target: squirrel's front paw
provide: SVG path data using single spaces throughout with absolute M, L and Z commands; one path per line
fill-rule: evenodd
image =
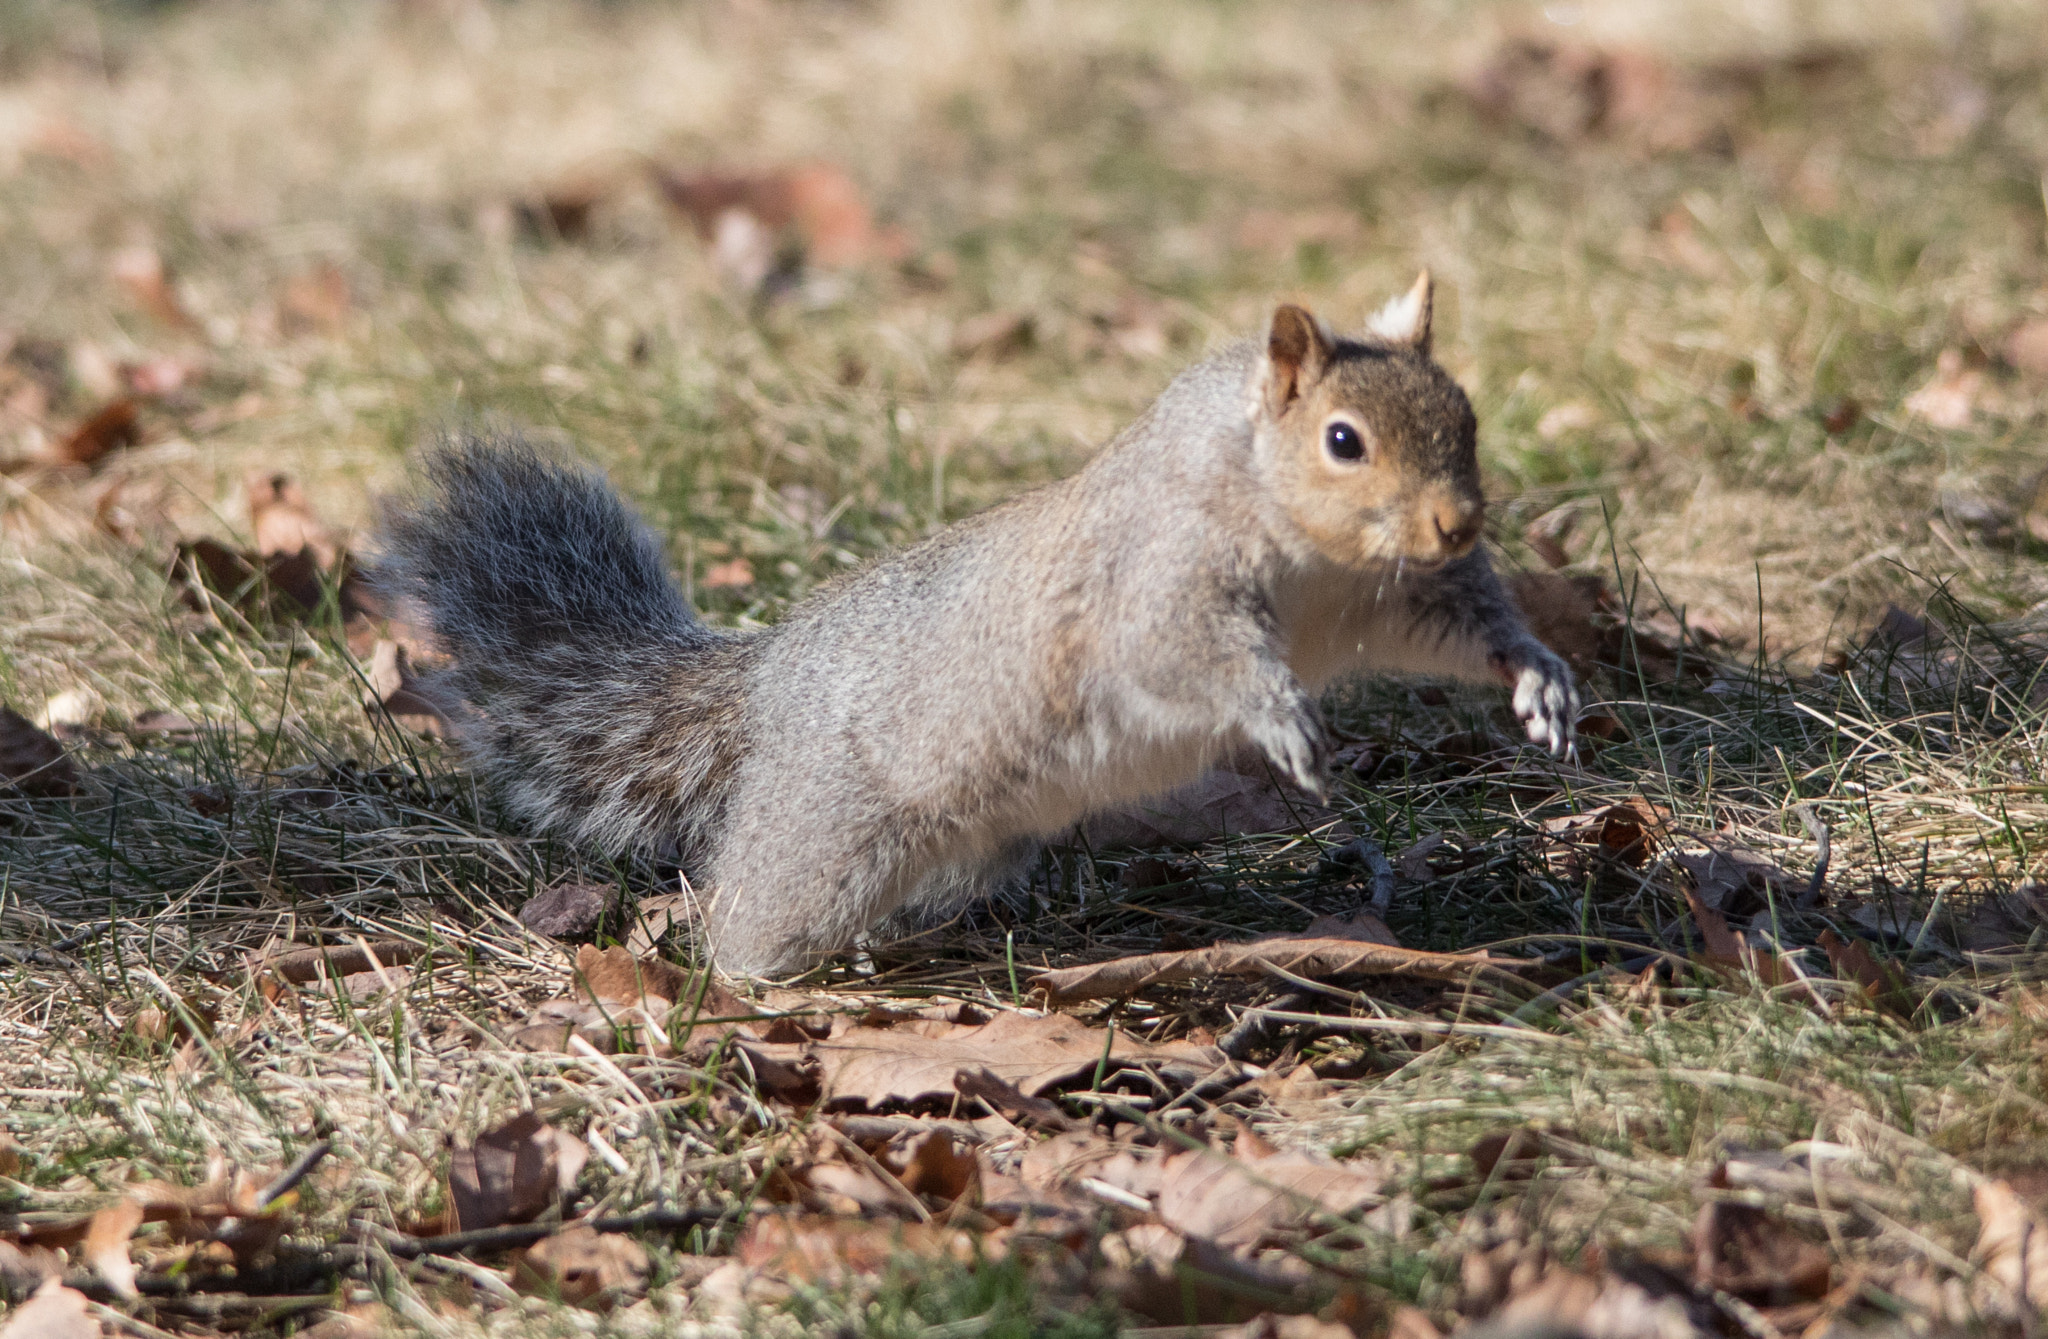
M 1328 799 L 1331 752 L 1327 733 L 1312 707 L 1305 711 L 1273 718 L 1254 725 L 1247 733 L 1278 771 L 1295 785 L 1319 801 Z
M 1538 644 L 1494 659 L 1495 667 L 1513 690 L 1512 709 L 1525 724 L 1529 739 L 1558 757 L 1572 748 L 1573 732 L 1580 702 L 1570 669 L 1561 658 Z

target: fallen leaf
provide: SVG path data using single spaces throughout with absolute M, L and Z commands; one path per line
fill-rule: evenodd
M 2004 358 L 2012 367 L 2029 378 L 2048 381 L 2048 318 L 2032 318 L 2015 327 L 2007 336 L 2001 347 Z
M 857 184 L 841 169 L 829 163 L 816 162 L 785 169 L 755 173 L 709 172 L 682 174 L 655 167 L 655 181 L 669 203 L 688 218 L 701 239 L 711 244 L 733 218 L 745 218 L 752 228 L 769 237 L 790 236 L 802 245 L 808 262 L 825 267 L 841 267 L 901 258 L 907 249 L 907 239 L 894 231 L 877 229 Z
M 1986 387 L 1985 374 L 1979 369 L 1968 366 L 1961 352 L 1952 348 L 1942 350 L 1938 356 L 1935 375 L 1905 400 L 1904 407 L 1907 412 L 1923 419 L 1931 426 L 1939 429 L 1956 430 L 1967 428 L 1972 421 Z
M 1028 350 L 1035 341 L 1035 322 L 1030 312 L 998 310 L 979 314 L 960 323 L 955 329 L 951 343 L 953 354 L 963 359 L 978 358 L 1000 360 Z
M 86 419 L 56 446 L 56 458 L 69 464 L 93 465 L 111 451 L 136 445 L 141 437 L 137 408 L 133 400 L 125 397 L 110 401 Z
M 515 1255 L 512 1265 L 512 1285 L 521 1292 L 542 1294 L 575 1305 L 607 1308 L 626 1297 L 643 1292 L 651 1264 L 646 1250 L 630 1237 L 617 1233 L 600 1233 L 588 1225 L 578 1225 L 545 1238 Z
M 1269 1242 L 1274 1244 L 1323 1217 L 1343 1217 L 1382 1203 L 1384 1178 L 1379 1169 L 1340 1162 L 1297 1151 L 1277 1152 L 1250 1162 L 1215 1151 L 1186 1150 L 1165 1160 L 1156 1207 L 1161 1222 L 1188 1237 L 1206 1239 L 1236 1250 L 1248 1250 Z
M 309 333 L 334 333 L 344 325 L 351 310 L 352 298 L 346 277 L 332 261 L 324 261 L 315 266 L 292 276 L 284 285 L 278 305 L 281 328 L 288 336 Z
M 136 1271 L 130 1255 L 130 1244 L 134 1231 L 144 1222 L 144 1206 L 135 1200 L 129 1199 L 93 1213 L 81 1246 L 81 1257 L 119 1296 L 132 1299 L 139 1295 L 135 1285 Z
M 73 795 L 78 791 L 79 771 L 58 741 L 10 708 L 0 705 L 0 782 L 26 795 L 44 797 Z
M 588 937 L 617 909 L 620 893 L 616 885 L 572 880 L 543 889 L 525 902 L 517 914 L 519 922 L 537 933 L 559 938 L 575 939 Z
M 373 970 L 378 966 L 389 967 L 413 963 L 429 956 L 431 951 L 424 946 L 404 940 L 386 939 L 355 944 L 304 948 L 277 953 L 259 951 L 248 954 L 245 964 L 253 981 L 268 977 L 277 982 L 303 984 L 322 979 L 335 979 Z
M 1411 882 L 1426 882 L 1435 876 L 1428 862 L 1429 856 L 1447 843 L 1448 838 L 1442 833 L 1432 833 L 1418 840 L 1394 855 L 1392 862 L 1399 873 Z
M 737 588 L 752 585 L 755 579 L 751 563 L 744 557 L 738 557 L 713 565 L 705 573 L 698 585 L 708 589 Z
M 1694 1281 L 1698 1287 L 1730 1293 L 1755 1306 L 1777 1306 L 1820 1298 L 1829 1292 L 1832 1269 L 1827 1251 L 1801 1237 L 1763 1208 L 1710 1197 L 1701 1206 L 1693 1229 Z M 1708 1191 L 1728 1191 L 1730 1183 L 1727 1165 L 1722 1162 L 1708 1174 Z
M 5 1325 L 0 1327 L 0 1339 L 101 1339 L 103 1327 L 91 1314 L 89 1301 L 84 1294 L 66 1286 L 58 1276 L 45 1279 L 28 1300 L 8 1313 Z
M 1872 1001 L 1905 1017 L 1914 1013 L 1914 1004 L 1903 972 L 1895 965 L 1878 959 L 1862 940 L 1845 940 L 1829 927 L 1821 932 L 1818 943 L 1828 957 L 1832 971 L 1838 979 L 1853 982 L 1862 987 Z
M 943 1131 L 932 1131 L 912 1135 L 887 1149 L 881 1162 L 909 1193 L 949 1205 L 973 1192 L 978 1180 L 978 1165 L 974 1153 L 957 1148 L 950 1134 Z
M 696 925 L 702 918 L 702 897 L 693 890 L 686 889 L 676 892 L 641 898 L 635 903 L 632 929 L 624 946 L 636 957 L 652 956 L 658 944 L 676 929 Z
M 1671 859 L 1688 874 L 1702 904 L 1729 915 L 1746 915 L 1797 894 L 1804 882 L 1767 857 L 1718 834 L 1714 837 L 1694 839 L 1705 849 L 1676 853 Z
M 1583 675 L 1600 662 L 1606 643 L 1601 630 L 1596 624 L 1604 585 L 1598 577 L 1526 572 L 1509 577 L 1509 590 L 1534 636 Z
M 164 325 L 187 332 L 197 332 L 200 326 L 185 310 L 175 293 L 169 273 L 159 253 L 151 246 L 134 246 L 122 250 L 113 257 L 110 268 L 112 277 L 139 307 Z
M 2008 1297 L 2034 1307 L 2048 1309 L 2048 1223 L 2030 1212 L 2007 1181 L 1980 1181 L 1973 1190 L 1975 1209 L 1980 1221 L 1980 1235 L 1973 1256 L 1983 1270 L 2007 1291 Z
M 134 397 L 154 399 L 173 395 L 201 377 L 206 365 L 201 359 L 188 356 L 157 356 L 138 362 L 124 362 L 118 367 L 122 381 Z
M 1350 975 L 1405 975 L 1458 982 L 1487 967 L 1515 967 L 1515 960 L 1494 957 L 1482 952 L 1466 954 L 1439 953 L 1346 939 L 1312 939 L 1278 936 L 1247 942 L 1221 942 L 1204 949 L 1139 955 L 1035 974 L 1030 983 L 1054 1005 L 1128 995 L 1153 985 L 1228 975 L 1265 975 L 1273 968 L 1313 978 Z
M 948 1260 L 965 1265 L 988 1255 L 989 1238 L 978 1239 L 964 1230 L 923 1223 L 848 1220 L 807 1215 L 757 1215 L 750 1218 L 733 1249 L 734 1257 L 749 1270 L 795 1282 L 827 1286 L 840 1286 L 855 1276 L 881 1273 L 894 1259 Z
M 1028 1127 L 1055 1133 L 1072 1128 L 1074 1123 L 1057 1104 L 1045 1098 L 1030 1096 L 986 1068 L 957 1070 L 953 1080 L 955 1089 L 962 1097 L 976 1101 L 1011 1121 Z
M 694 996 L 691 973 L 659 958 L 637 958 L 622 946 L 615 945 L 602 949 L 586 944 L 577 951 L 574 970 L 577 995 L 590 1000 L 632 1006 L 657 1000 L 669 1005 Z M 709 998 L 735 1005 L 733 1012 L 748 1012 L 722 988 L 713 984 Z
M 321 568 L 333 568 L 340 553 L 327 527 L 317 518 L 302 488 L 286 473 L 258 470 L 246 476 L 245 490 L 257 554 L 265 558 L 282 557 L 310 550 Z
M 1537 435 L 1546 442 L 1554 442 L 1564 436 L 1585 431 L 1595 426 L 1599 421 L 1598 413 L 1591 406 L 1579 401 L 1573 401 L 1554 406 L 1542 415 L 1536 426 Z
M 1603 856 L 1636 868 L 1646 864 L 1655 847 L 1669 839 L 1670 810 L 1635 797 L 1582 814 L 1566 815 L 1544 821 L 1543 826 L 1546 836 L 1576 851 L 1594 850 Z
M 1305 940 L 1336 940 L 1399 947 L 1399 940 L 1382 919 L 1370 909 L 1361 908 L 1345 916 L 1333 914 L 1316 917 L 1298 937 Z
M 370 663 L 366 670 L 365 710 L 375 717 L 379 711 L 389 714 L 398 725 L 421 736 L 438 739 L 445 738 L 452 732 L 453 724 L 437 699 L 424 690 L 411 668 L 408 654 L 404 646 L 394 641 L 380 639 L 373 645 Z
M 460 1232 L 531 1220 L 574 1190 L 576 1180 L 589 1156 L 588 1147 L 580 1140 L 545 1124 L 530 1110 L 479 1136 L 473 1145 L 452 1150 L 448 1176 L 449 1205 L 453 1216 L 452 1230 Z
M 265 557 L 232 549 L 208 537 L 178 545 L 168 575 L 185 605 L 203 614 L 222 604 L 253 621 L 305 618 L 325 604 L 328 575 L 309 551 Z M 347 573 L 342 572 L 336 585 L 346 587 Z
M 853 1027 L 805 1048 L 819 1064 L 821 1095 L 828 1108 L 877 1107 L 887 1103 L 950 1102 L 956 1097 L 955 1076 L 964 1069 L 989 1072 L 1035 1098 L 1062 1084 L 1093 1073 L 1108 1053 L 1110 1074 L 1129 1066 L 1155 1068 L 1191 1083 L 1228 1063 L 1218 1050 L 1181 1042 L 1152 1045 L 1136 1041 L 1120 1030 L 1112 1037 L 1063 1014 L 1040 1016 L 1005 1011 L 983 1025 L 950 1025 L 934 1036 L 903 1028 Z
M 1189 847 L 1239 834 L 1322 832 L 1342 842 L 1352 836 L 1349 828 L 1334 811 L 1298 791 L 1278 785 L 1260 759 L 1213 770 L 1196 781 L 1148 801 L 1091 815 L 1079 826 L 1091 849 L 1138 849 L 1162 846 Z

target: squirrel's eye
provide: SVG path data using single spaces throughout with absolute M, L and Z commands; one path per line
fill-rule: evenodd
M 1351 462 L 1362 460 L 1366 453 L 1365 444 L 1358 430 L 1351 424 L 1342 421 L 1330 423 L 1326 429 L 1325 444 L 1329 455 L 1337 460 Z

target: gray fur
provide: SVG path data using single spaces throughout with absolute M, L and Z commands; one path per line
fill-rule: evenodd
M 1329 748 L 1315 698 L 1336 677 L 1369 669 L 1414 670 L 1513 683 L 1533 739 L 1562 748 L 1575 702 L 1567 669 L 1529 635 L 1480 550 L 1432 566 L 1404 561 L 1397 525 L 1423 489 L 1476 491 L 1467 405 L 1420 345 L 1339 343 L 1331 370 L 1374 388 L 1356 409 L 1387 442 L 1386 504 L 1359 508 L 1360 525 L 1386 528 L 1386 560 L 1345 566 L 1323 558 L 1282 506 L 1284 440 L 1253 404 L 1267 365 L 1257 345 L 1237 345 L 1182 373 L 1148 411 L 1075 476 L 1010 500 L 816 592 L 771 630 L 733 635 L 704 628 L 664 576 L 657 546 L 595 474 L 552 463 L 515 441 L 471 441 L 444 448 L 428 466 L 434 492 L 386 522 L 388 579 L 423 610 L 456 663 L 453 684 L 475 711 L 462 743 L 528 821 L 605 848 L 674 843 L 714 903 L 709 929 L 715 961 L 728 972 L 780 976 L 847 946 L 897 908 L 979 895 L 1001 884 L 1041 839 L 1100 809 L 1157 795 L 1250 746 L 1308 789 L 1322 790 Z

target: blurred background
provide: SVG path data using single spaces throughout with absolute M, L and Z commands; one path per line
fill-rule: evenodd
M 147 613 L 150 579 L 180 538 L 270 548 L 250 510 L 252 473 L 345 548 L 426 433 L 473 417 L 521 423 L 595 458 L 674 540 L 674 559 L 715 619 L 767 620 L 814 582 L 1015 490 L 1072 470 L 1206 348 L 1253 331 L 1282 296 L 1353 324 L 1427 265 L 1440 277 L 1438 350 L 1477 404 L 1496 540 L 1516 564 L 1601 574 L 1740 646 L 1812 660 L 1937 580 L 1989 616 L 2023 612 L 2044 594 L 2034 495 L 2048 351 L 2043 235 L 2048 113 L 2040 8 L 2017 0 L 1620 0 L 1536 5 L 1420 0 L 726 0 L 668 4 L 558 0 L 102 4 L 8 0 L 0 32 L 0 541 L 14 559 L 0 594 L 23 618 L 62 623 L 101 595 Z M 108 611 L 71 637 L 12 643 L 5 670 L 24 699 L 109 665 L 131 639 Z

